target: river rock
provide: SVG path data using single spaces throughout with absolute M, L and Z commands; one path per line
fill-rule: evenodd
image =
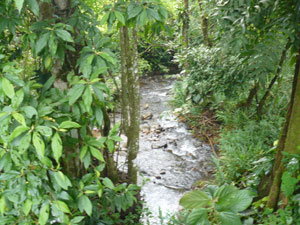
M 153 118 L 153 114 L 150 112 L 148 112 L 142 116 L 141 119 L 144 120 L 149 120 Z
M 168 144 L 166 143 L 160 143 L 156 144 L 153 144 L 151 145 L 152 149 L 166 148 L 168 147 Z

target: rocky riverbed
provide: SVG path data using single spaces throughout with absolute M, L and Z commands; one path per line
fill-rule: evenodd
M 180 210 L 179 201 L 183 193 L 191 189 L 194 183 L 200 180 L 207 179 L 213 170 L 213 166 L 210 159 L 211 151 L 209 145 L 202 143 L 200 140 L 193 138 L 189 130 L 185 124 L 179 122 L 168 105 L 174 80 L 173 78 L 166 78 L 162 76 L 156 76 L 142 79 L 141 90 L 141 118 L 140 150 L 135 162 L 140 173 L 139 180 L 139 185 L 143 184 L 141 194 L 145 201 L 145 205 L 152 213 L 152 218 L 143 218 L 143 223 L 152 225 L 161 224 L 159 218 L 159 208 L 163 215 Z M 119 157 L 122 158 L 122 152 Z

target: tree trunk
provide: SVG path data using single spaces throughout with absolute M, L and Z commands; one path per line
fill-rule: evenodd
M 184 7 L 183 18 L 183 22 L 182 35 L 184 40 L 185 48 L 188 48 L 189 46 L 189 0 L 184 0 Z
M 296 147 L 300 146 L 300 131 L 299 127 L 300 121 L 300 75 L 299 71 L 300 69 L 300 46 L 299 46 L 295 68 L 294 78 L 290 104 L 288 112 L 286 118 L 286 120 L 279 143 L 275 160 L 275 162 L 272 173 L 272 185 L 269 194 L 269 199 L 267 203 L 267 207 L 272 208 L 276 208 L 278 203 L 280 194 L 281 178 L 283 173 L 285 169 L 284 163 L 282 161 L 283 157 L 282 152 L 284 151 L 291 154 L 300 154 L 300 150 Z
M 286 58 L 286 54 L 290 44 L 290 41 L 288 41 L 288 42 L 285 47 L 285 48 L 282 52 L 282 53 L 279 64 L 277 69 L 276 74 L 270 83 L 264 95 L 260 101 L 257 108 L 257 113 L 259 118 L 261 118 L 262 114 L 262 112 L 264 104 L 270 93 L 272 88 L 276 81 L 280 76 L 280 75 L 282 68 L 284 62 Z
M 137 170 L 133 162 L 137 155 L 139 148 L 139 138 L 140 116 L 140 104 L 139 81 L 138 59 L 137 48 L 137 28 L 132 28 L 132 32 L 131 36 L 127 27 L 121 27 L 120 30 L 121 56 L 122 90 L 122 104 L 121 102 L 122 110 L 122 129 L 127 137 L 127 144 L 128 152 L 127 156 L 128 170 L 128 176 L 131 183 L 137 183 Z
M 200 11 L 204 14 L 201 17 L 201 23 L 203 36 L 204 44 L 209 47 L 212 47 L 213 45 L 212 41 L 209 37 L 209 21 L 206 15 L 203 12 L 201 0 L 198 0 Z

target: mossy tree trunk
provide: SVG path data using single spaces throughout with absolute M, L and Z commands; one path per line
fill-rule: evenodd
M 279 143 L 275 160 L 275 162 L 272 173 L 272 183 L 268 197 L 267 207 L 272 208 L 276 208 L 279 201 L 279 197 L 281 193 L 280 188 L 282 175 L 285 169 L 285 165 L 282 161 L 283 157 L 282 153 L 283 151 L 290 154 L 300 154 L 300 150 L 299 150 L 298 146 L 300 146 L 300 131 L 299 127 L 300 121 L 300 72 L 299 74 L 300 68 L 300 46 L 299 46 L 295 68 L 294 76 L 292 93 L 291 95 L 291 99 L 288 111 L 286 118 L 286 122 L 283 129 Z
M 209 47 L 212 47 L 213 45 L 212 41 L 209 36 L 209 21 L 203 10 L 202 4 L 201 0 L 198 0 L 199 7 L 200 9 L 201 14 L 202 12 L 201 21 L 201 27 L 203 36 L 204 44 Z
M 122 110 L 121 108 L 122 114 L 122 129 L 127 137 L 127 145 L 128 151 L 127 155 L 128 171 L 128 175 L 131 183 L 137 183 L 137 171 L 136 167 L 133 162 L 137 155 L 139 148 L 139 138 L 140 116 L 140 102 L 139 79 L 138 61 L 137 46 L 137 28 L 135 27 L 129 30 L 128 27 L 123 26 L 120 29 L 121 59 L 122 91 L 122 104 L 121 102 Z
M 188 48 L 189 46 L 189 0 L 184 0 L 184 4 L 183 21 L 182 34 L 184 41 L 185 48 Z

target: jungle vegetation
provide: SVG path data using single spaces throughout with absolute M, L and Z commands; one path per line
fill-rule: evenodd
M 224 225 L 255 224 L 300 224 L 299 160 L 300 154 L 300 0 L 125 0 L 1 0 L 0 8 L 0 224 L 18 224 L 22 225 L 41 224 L 139 224 L 139 217 L 142 212 L 137 181 L 137 170 L 133 162 L 139 150 L 140 106 L 140 80 L 142 76 L 178 73 L 178 79 L 174 85 L 172 105 L 176 113 L 192 128 L 195 135 L 211 145 L 213 158 L 216 169 L 213 179 L 185 194 L 179 203 L 186 209 L 168 219 L 167 224 L 220 224 Z M 120 146 L 121 134 L 127 136 L 127 173 L 119 171 L 115 156 Z M 114 121 L 113 116 L 119 109 L 121 116 L 120 123 Z

